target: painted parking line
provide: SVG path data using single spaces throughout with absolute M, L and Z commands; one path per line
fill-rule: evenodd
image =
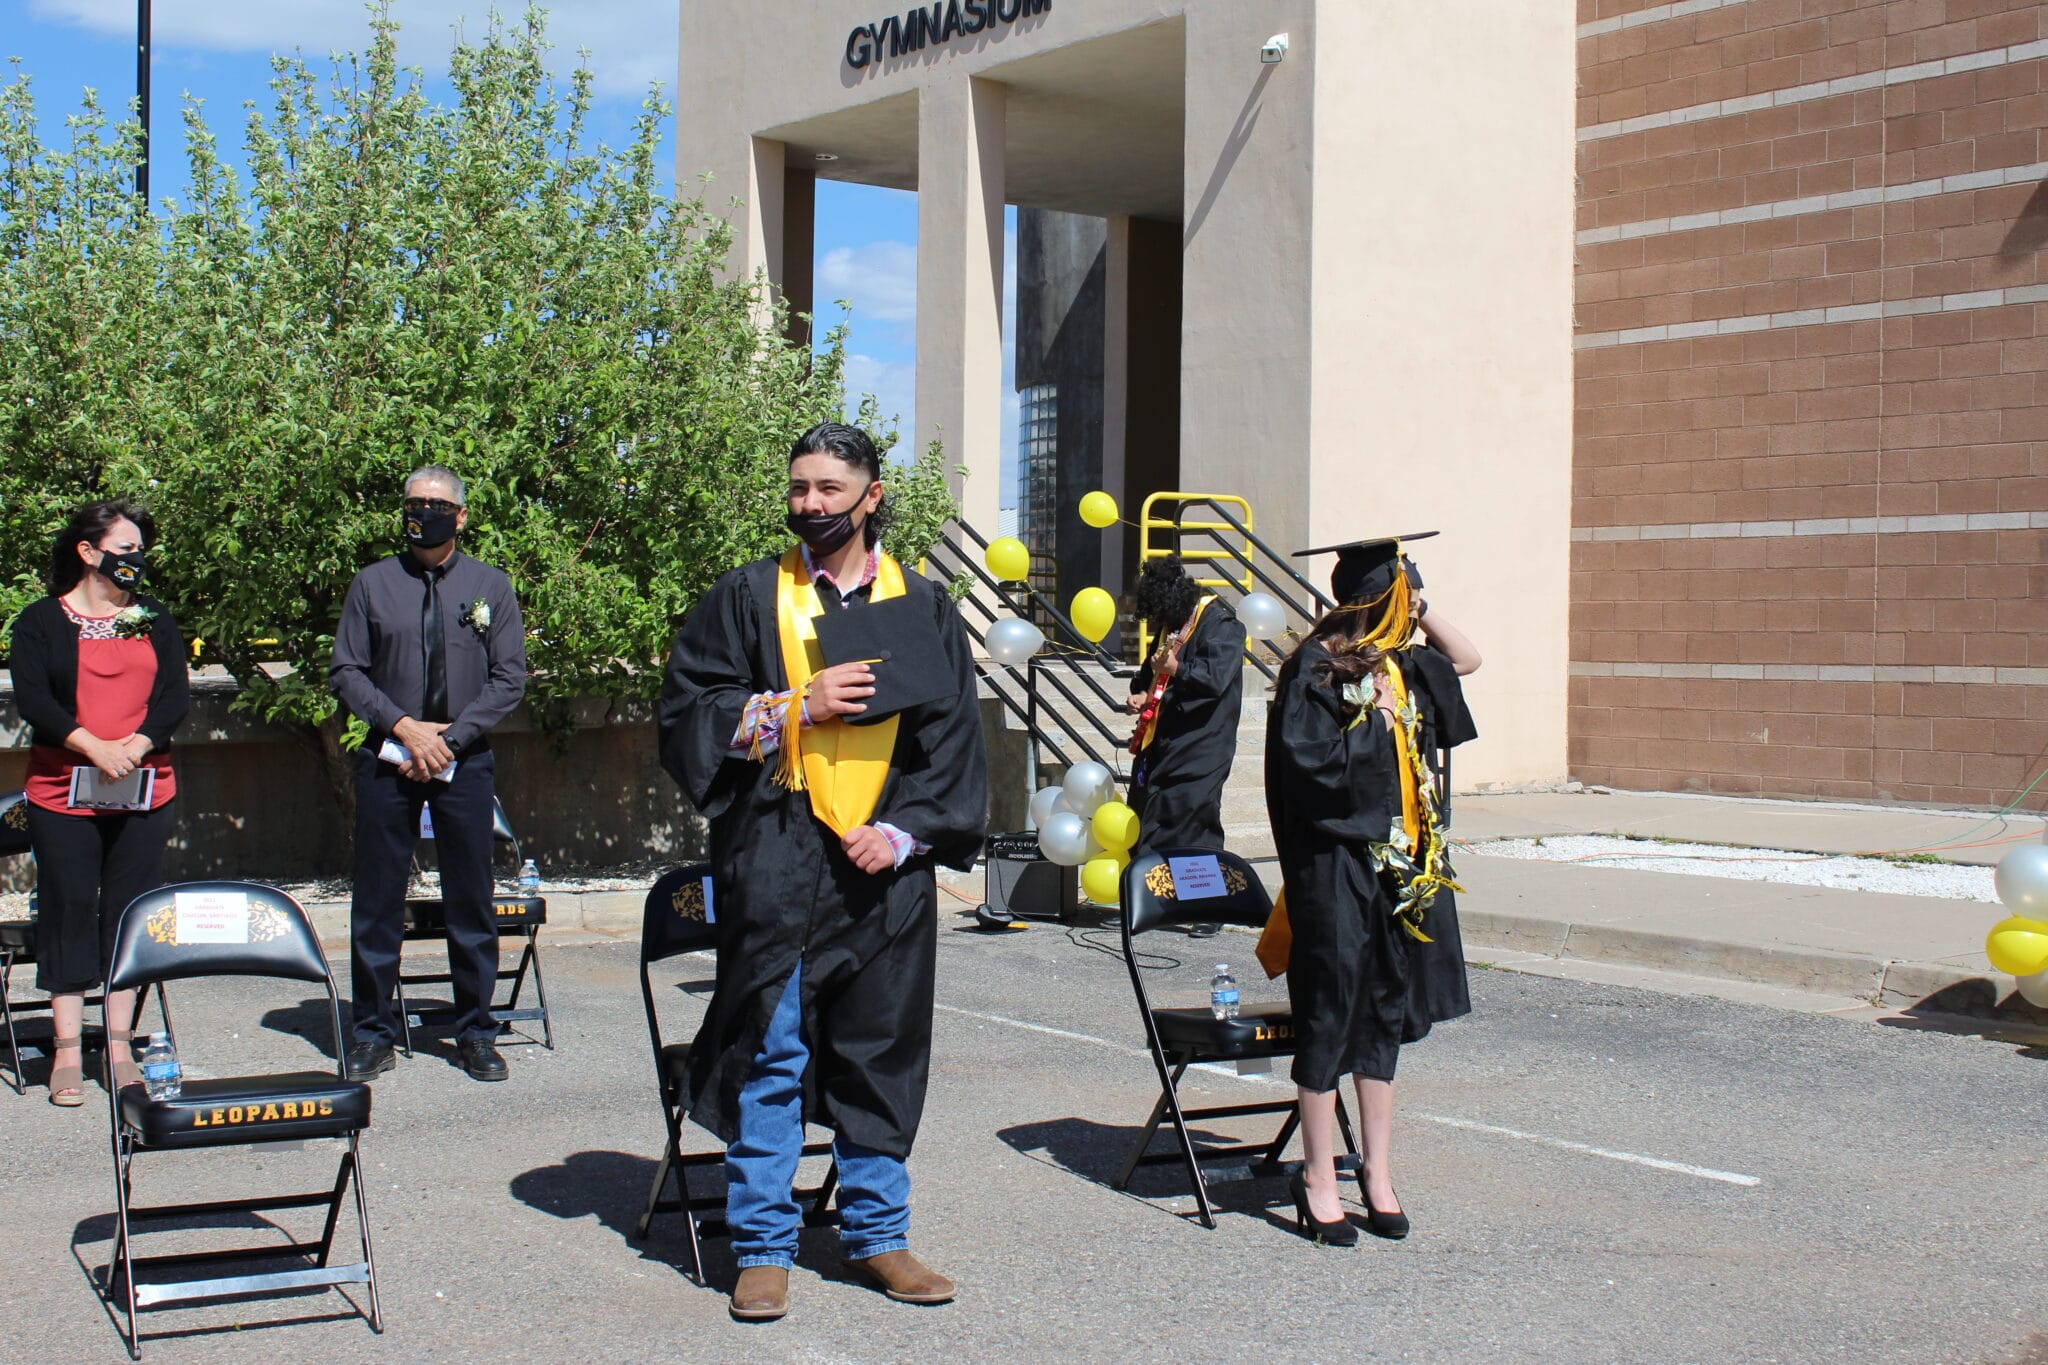
M 1758 1176 L 1604 1147 L 1448 1115 L 1412 1112 L 1406 1116 L 1460 1130 L 1535 1144 L 1580 1155 L 1592 1156 L 1659 1171 L 1745 1187 L 1755 1187 L 1762 1183 Z M 934 1009 L 983 1022 L 1050 1036 L 1102 1048 L 1128 1056 L 1149 1060 L 1149 1051 L 1082 1033 L 1019 1019 L 936 1003 Z M 1207 1063 L 1191 1068 L 1254 1084 L 1293 1087 L 1290 1081 L 1270 1075 L 1242 1075 L 1229 1065 Z

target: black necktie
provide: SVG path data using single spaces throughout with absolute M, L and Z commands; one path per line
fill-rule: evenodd
M 445 659 L 445 641 L 437 587 L 440 570 L 427 568 L 424 572 L 425 586 L 421 623 L 423 650 L 423 719 L 430 722 L 445 722 L 449 720 Z

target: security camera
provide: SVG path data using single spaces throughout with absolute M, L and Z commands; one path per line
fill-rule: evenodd
M 1260 59 L 1263 64 L 1277 64 L 1283 60 L 1290 46 L 1289 34 L 1283 33 L 1271 36 L 1260 48 Z

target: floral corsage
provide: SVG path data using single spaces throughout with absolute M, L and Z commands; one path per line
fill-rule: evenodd
M 462 608 L 459 618 L 460 624 L 468 627 L 481 639 L 487 638 L 492 618 L 490 603 L 484 598 L 480 597 L 468 603 Z
M 149 637 L 157 613 L 138 604 L 124 609 L 115 616 L 113 627 L 116 637 L 123 639 L 137 639 Z

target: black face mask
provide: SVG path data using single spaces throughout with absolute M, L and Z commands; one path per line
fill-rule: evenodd
M 146 555 L 141 551 L 119 554 L 102 550 L 102 556 L 95 569 L 120 589 L 131 592 L 138 588 L 147 576 Z
M 789 513 L 784 520 L 787 528 L 805 543 L 814 556 L 830 555 L 848 542 L 861 528 L 852 518 L 853 507 L 837 513 L 813 514 Z M 853 505 L 858 507 L 860 499 Z
M 424 548 L 435 548 L 453 539 L 457 533 L 457 521 L 459 509 L 447 511 L 427 510 L 403 512 L 403 536 L 409 544 Z

